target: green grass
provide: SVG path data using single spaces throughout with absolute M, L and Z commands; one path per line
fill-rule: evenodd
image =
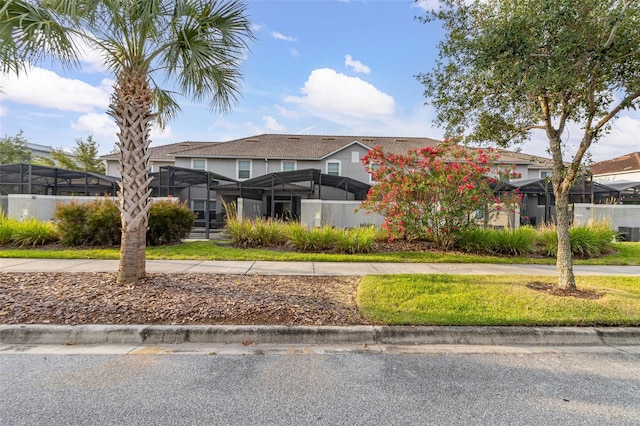
M 484 263 L 555 264 L 555 258 L 513 257 L 506 257 L 466 254 L 455 252 L 409 252 L 345 254 L 305 253 L 263 249 L 243 249 L 231 247 L 219 242 L 209 241 L 195 241 L 175 245 L 147 247 L 147 259 L 180 260 L 255 260 L 288 261 L 341 262 L 401 262 L 424 263 Z M 109 248 L 42 248 L 38 247 L 12 248 L 0 246 L 0 257 L 9 258 L 50 258 L 73 259 L 119 259 L 119 247 Z M 640 243 L 613 243 L 616 253 L 595 259 L 583 260 L 576 259 L 574 264 L 613 265 L 640 265 Z
M 578 288 L 603 294 L 602 298 L 596 300 L 554 296 L 527 288 L 526 283 L 539 282 L 555 284 L 554 277 L 434 275 L 385 275 L 364 277 L 358 289 L 358 305 L 364 317 L 376 323 L 395 325 L 464 325 L 487 326 L 503 325 L 508 326 L 636 326 L 640 325 L 640 280 L 636 277 L 577 277 Z

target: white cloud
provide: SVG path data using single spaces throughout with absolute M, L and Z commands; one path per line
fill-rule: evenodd
M 291 48 L 290 50 L 289 48 L 290 55 L 295 58 L 297 58 L 301 56 L 301 54 L 297 49 L 293 48 Z
M 440 9 L 441 5 L 439 0 L 419 0 L 414 3 L 413 3 L 412 7 L 417 7 L 422 9 L 426 11 L 436 10 Z
M 375 86 L 356 77 L 350 77 L 327 68 L 313 70 L 301 90 L 303 97 L 289 96 L 285 97 L 285 102 L 297 104 L 311 113 L 329 119 L 338 119 L 346 117 L 364 119 L 394 115 L 395 103 L 393 97 L 379 90 Z
M 277 122 L 278 121 L 274 118 L 269 116 L 263 116 L 262 119 L 265 124 L 268 133 L 269 132 L 283 132 L 287 129 L 286 128 L 285 126 Z
M 156 124 L 154 124 L 152 128 L 150 133 L 150 137 L 152 140 L 156 140 L 169 139 L 173 138 L 175 135 L 173 134 L 171 126 L 167 125 L 165 125 L 164 129 L 162 129 Z
M 613 121 L 611 132 L 593 145 L 591 151 L 594 161 L 600 161 L 615 158 L 633 152 L 640 151 L 640 113 L 636 112 L 629 112 L 634 114 L 622 116 Z
M 639 150 L 640 148 L 640 114 L 629 111 L 629 115 L 625 115 L 615 119 L 612 123 L 612 128 L 609 133 L 604 135 L 596 142 L 592 144 L 587 153 L 595 163 L 601 161 L 615 158 Z M 571 160 L 576 151 L 583 132 L 581 125 L 574 123 L 568 123 L 567 129 L 563 135 L 563 139 L 566 143 L 563 155 L 566 162 Z M 550 144 L 543 131 L 535 131 L 531 133 L 531 140 L 522 145 L 522 151 L 528 153 L 551 158 L 547 150 Z
M 107 69 L 104 64 L 104 56 L 97 50 L 89 44 L 82 37 L 74 36 L 73 38 L 80 56 L 80 61 L 82 65 L 82 70 L 87 73 L 100 72 L 105 72 Z
M 36 67 L 32 67 L 26 73 L 19 77 L 12 75 L 3 75 L 2 82 L 5 98 L 9 101 L 46 108 L 52 108 L 65 111 L 90 112 L 95 108 L 106 109 L 108 105 L 111 92 L 110 81 L 104 79 L 100 86 L 93 86 L 81 80 L 64 78 L 51 71 Z
M 7 115 L 8 113 L 8 108 L 2 105 L 0 105 L 0 117 L 3 117 Z
M 274 107 L 279 115 L 284 117 L 291 118 L 295 118 L 299 117 L 299 113 L 296 111 L 287 108 L 277 104 Z
M 81 115 L 76 122 L 71 122 L 70 125 L 71 129 L 76 131 L 93 135 L 101 139 L 107 139 L 114 142 L 117 138 L 117 134 L 118 130 L 116 125 L 112 118 L 105 113 L 97 113 L 91 112 Z
M 370 68 L 359 61 L 357 60 L 353 60 L 351 55 L 347 54 L 345 57 L 345 66 L 346 66 L 352 69 L 356 72 L 360 73 L 369 74 L 370 72 Z
M 271 34 L 273 38 L 280 40 L 292 42 L 296 40 L 295 38 L 288 36 L 281 34 L 283 33 L 277 32 L 272 32 L 272 34 Z

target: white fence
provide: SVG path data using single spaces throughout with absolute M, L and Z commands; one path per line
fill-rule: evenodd
M 2 205 L 7 217 L 19 220 L 24 220 L 30 218 L 35 218 L 41 221 L 50 221 L 54 219 L 57 204 L 67 204 L 72 202 L 85 203 L 105 199 L 105 196 L 58 196 L 46 195 L 24 194 L 10 194 L 2 197 Z M 179 198 L 169 198 L 160 197 L 156 198 L 152 198 L 152 202 L 158 200 L 170 200 L 178 202 Z M 117 201 L 115 196 L 110 198 Z
M 640 241 L 640 205 L 617 205 L 595 204 L 574 204 L 573 209 L 574 225 L 581 225 L 589 223 L 591 221 L 597 221 L 609 223 L 612 229 L 624 234 L 624 238 L 628 241 Z

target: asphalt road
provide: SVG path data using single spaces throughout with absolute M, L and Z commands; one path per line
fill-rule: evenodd
M 505 349 L 484 353 L 477 347 L 474 352 L 418 351 L 319 351 L 292 348 L 273 351 L 248 347 L 237 353 L 158 353 L 152 346 L 127 354 L 57 354 L 34 350 L 3 352 L 0 356 L 0 425 L 435 425 L 640 425 L 640 352 L 595 347 L 592 351 L 582 348 L 559 351 Z

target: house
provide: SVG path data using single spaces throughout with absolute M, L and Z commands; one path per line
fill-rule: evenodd
M 175 166 L 175 161 L 173 154 L 175 152 L 183 151 L 219 143 L 217 142 L 200 142 L 185 141 L 181 142 L 149 148 L 149 173 L 158 172 L 162 166 Z M 108 176 L 120 177 L 118 157 L 118 153 L 113 153 L 99 157 L 106 162 L 106 170 L 105 174 Z
M 356 201 L 364 199 L 369 188 L 374 183 L 361 160 L 366 153 L 375 146 L 381 145 L 385 151 L 401 155 L 409 150 L 438 145 L 440 141 L 429 138 L 406 137 L 303 135 L 279 134 L 262 134 L 221 143 L 211 142 L 186 142 L 150 148 L 150 172 L 159 173 L 156 194 L 162 196 L 170 195 L 189 200 L 192 209 L 203 220 L 208 216 L 213 227 L 222 226 L 222 202 L 235 202 L 241 198 L 246 204 L 243 213 L 248 216 L 300 217 L 302 200 L 310 199 Z M 523 153 L 500 150 L 500 161 L 512 166 L 524 181 L 544 181 L 552 169 L 552 160 Z M 538 200 L 538 196 L 546 196 L 537 187 L 528 199 L 535 218 L 537 210 L 551 204 L 548 200 L 544 203 Z M 101 157 L 107 161 L 107 174 L 117 175 L 117 155 Z M 202 190 L 208 181 L 210 191 Z M 192 182 L 199 182 L 200 187 L 193 186 Z
M 589 169 L 592 176 L 593 181 L 597 182 L 610 189 L 612 194 L 611 199 L 620 204 L 640 204 L 640 152 L 634 152 L 616 158 L 595 163 L 591 165 Z
M 593 180 L 599 182 L 607 184 L 607 183 L 623 181 L 630 182 L 640 182 L 640 152 L 634 152 L 616 158 L 603 161 L 592 164 L 589 169 L 593 176 Z

